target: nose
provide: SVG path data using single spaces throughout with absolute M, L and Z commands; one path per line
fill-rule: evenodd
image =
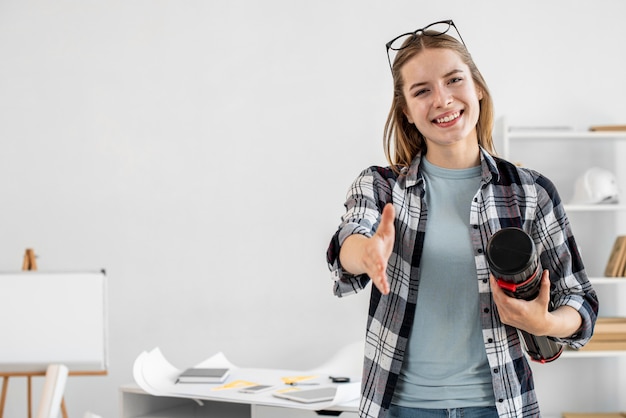
M 451 92 L 447 88 L 443 87 L 439 87 L 435 89 L 434 100 L 433 105 L 437 108 L 441 108 L 445 107 L 451 103 L 452 103 L 453 99 Z

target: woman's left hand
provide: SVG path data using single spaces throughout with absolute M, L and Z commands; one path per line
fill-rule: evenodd
M 550 299 L 550 283 L 548 270 L 544 270 L 542 275 L 539 294 L 535 299 L 528 301 L 512 297 L 506 294 L 497 283 L 494 276 L 490 274 L 490 279 L 493 299 L 497 307 L 500 319 L 503 323 L 528 332 L 534 335 L 539 336 L 547 335 L 551 327 L 550 322 L 552 318 L 548 310 Z

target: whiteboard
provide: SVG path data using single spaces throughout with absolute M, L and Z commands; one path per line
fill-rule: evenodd
M 0 373 L 21 372 L 45 372 L 49 363 L 61 363 L 66 365 L 70 371 L 106 371 L 108 364 L 106 277 L 105 272 L 62 272 L 52 273 L 33 271 L 10 273 L 0 273 Z

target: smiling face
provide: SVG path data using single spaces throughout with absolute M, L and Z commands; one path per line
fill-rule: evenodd
M 406 100 L 405 114 L 409 122 L 415 125 L 426 140 L 429 156 L 444 151 L 477 152 L 471 158 L 478 157 L 478 141 L 476 127 L 479 118 L 482 93 L 474 82 L 469 68 L 455 51 L 442 48 L 431 48 L 424 50 L 407 61 L 401 69 L 403 84 L 403 94 Z

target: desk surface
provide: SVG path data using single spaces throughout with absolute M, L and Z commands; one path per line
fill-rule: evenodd
M 178 418 L 204 417 L 208 418 L 215 417 L 259 418 L 307 418 L 318 417 L 317 412 L 312 410 L 294 409 L 283 406 L 277 406 L 249 403 L 239 403 L 232 400 L 203 400 L 197 401 L 192 399 L 173 396 L 155 396 L 148 393 L 135 384 L 128 384 L 120 387 L 120 394 L 121 418 L 156 418 L 176 416 Z M 358 399 L 339 405 L 334 405 L 324 409 L 338 414 L 342 418 L 356 418 L 358 414 Z
M 184 384 L 177 384 L 176 381 L 181 372 L 166 360 L 158 348 L 141 354 L 136 360 L 133 368 L 135 383 L 146 393 L 161 397 L 199 400 L 205 402 L 258 405 L 315 411 L 320 410 L 353 411 L 357 410 L 360 393 L 360 381 L 352 376 L 350 383 L 332 383 L 328 377 L 335 374 L 337 367 L 316 369 L 305 372 L 292 370 L 249 368 L 240 368 L 232 365 L 221 352 L 195 367 L 228 367 L 231 371 L 228 378 L 224 383 Z M 273 393 L 287 390 L 310 389 L 310 385 L 299 388 L 288 386 L 285 379 L 294 381 L 305 380 L 307 384 L 314 384 L 318 387 L 331 386 L 336 388 L 335 398 L 329 401 L 313 403 L 302 403 L 275 397 Z M 256 384 L 266 384 L 274 386 L 274 390 L 256 394 L 241 393 L 240 388 Z

